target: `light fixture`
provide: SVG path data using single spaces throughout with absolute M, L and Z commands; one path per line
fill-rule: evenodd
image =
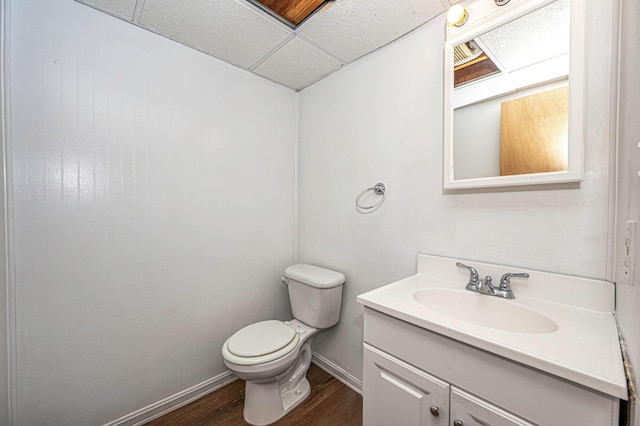
M 467 21 L 469 17 L 469 13 L 462 5 L 458 3 L 451 6 L 447 13 L 447 22 L 451 25 L 458 27 L 464 25 Z

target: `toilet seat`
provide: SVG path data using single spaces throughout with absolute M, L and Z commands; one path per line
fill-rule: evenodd
M 225 343 L 222 350 L 224 358 L 233 363 L 241 365 L 252 365 L 269 362 L 275 360 L 284 356 L 293 350 L 297 345 L 299 341 L 299 337 L 295 330 L 280 321 L 274 320 L 269 320 L 252 324 L 243 328 L 230 337 Z

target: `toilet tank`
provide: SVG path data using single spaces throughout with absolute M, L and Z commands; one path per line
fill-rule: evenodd
M 312 265 L 306 264 L 296 264 L 286 268 L 284 274 L 288 282 L 288 291 L 292 310 L 294 318 L 312 327 L 321 329 L 331 327 L 339 321 L 343 286 L 346 277 L 341 273 Z

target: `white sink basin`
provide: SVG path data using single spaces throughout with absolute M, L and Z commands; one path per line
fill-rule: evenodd
M 506 331 L 522 333 L 543 334 L 552 333 L 558 330 L 558 324 L 548 317 L 516 303 L 511 300 L 503 299 L 488 295 L 484 295 L 464 290 L 457 290 L 442 288 L 427 288 L 413 291 L 413 297 L 415 301 L 424 307 L 455 319 L 465 321 L 475 325 Z

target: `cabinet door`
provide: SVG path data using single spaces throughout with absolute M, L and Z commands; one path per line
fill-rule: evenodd
M 535 425 L 488 403 L 454 387 L 451 387 L 451 425 L 460 426 L 535 426 Z
M 396 425 L 411 426 L 425 425 L 434 426 L 444 426 L 448 424 L 449 416 L 448 404 L 449 392 L 449 384 L 438 379 L 377 349 L 365 344 L 364 353 L 363 392 L 363 424 L 369 426 L 392 426 Z

